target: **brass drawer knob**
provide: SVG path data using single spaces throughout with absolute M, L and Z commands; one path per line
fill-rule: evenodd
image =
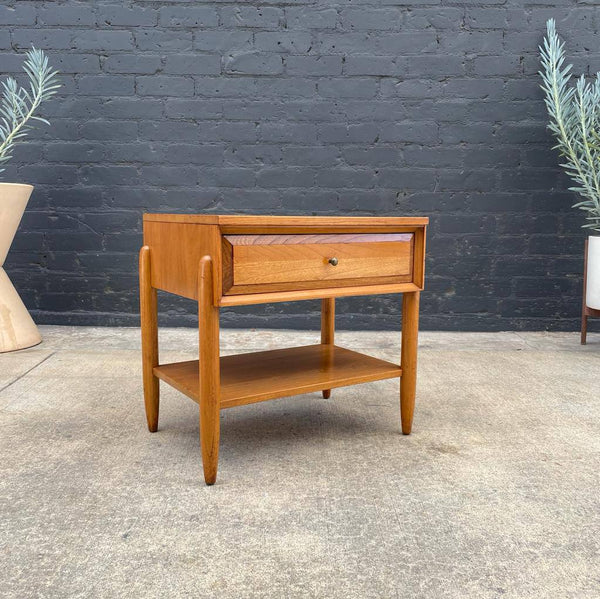
M 329 259 L 328 262 L 330 264 L 333 266 L 337 266 L 338 262 L 338 259 L 335 257 L 333 257 Z

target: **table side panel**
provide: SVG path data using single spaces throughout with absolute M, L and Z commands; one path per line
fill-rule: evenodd
M 146 221 L 144 223 L 144 244 L 150 247 L 151 255 L 151 283 L 153 287 L 188 298 L 196 300 L 198 291 L 198 266 L 202 256 L 209 255 L 213 259 L 215 277 L 213 294 L 215 303 L 219 303 L 222 285 L 221 275 L 222 271 L 221 263 L 220 234 L 218 226 L 188 223 L 153 221 Z

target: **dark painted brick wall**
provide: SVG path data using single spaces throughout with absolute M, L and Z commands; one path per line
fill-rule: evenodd
M 33 44 L 46 50 L 63 75 L 62 97 L 44 109 L 53 127 L 37 130 L 19 152 L 3 180 L 30 182 L 37 187 L 6 267 L 39 323 L 137 324 L 137 251 L 141 241 L 141 216 L 144 211 L 370 215 L 429 215 L 431 219 L 423 327 L 451 329 L 576 329 L 580 303 L 583 235 L 579 215 L 568 207 L 574 200 L 551 148 L 537 76 L 537 52 L 546 19 L 554 15 L 578 71 L 600 70 L 600 10 L 593 1 L 551 0 L 398 0 L 234 2 L 143 2 L 3 2 L 0 8 L 0 71 L 19 72 L 21 52 Z M 317 326 L 318 302 L 240 308 L 223 312 L 224 325 Z M 399 324 L 399 298 L 379 297 L 339 300 L 339 325 L 349 327 L 393 327 Z M 194 324 L 194 304 L 161 297 L 165 324 Z

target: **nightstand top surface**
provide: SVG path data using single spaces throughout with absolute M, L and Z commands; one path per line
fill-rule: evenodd
M 360 226 L 426 226 L 429 222 L 429 217 L 375 217 L 353 216 L 293 216 L 247 215 L 187 214 L 168 214 L 155 213 L 142 215 L 145 222 L 164 222 L 232 226 L 304 226 L 308 227 L 349 226 L 355 225 Z

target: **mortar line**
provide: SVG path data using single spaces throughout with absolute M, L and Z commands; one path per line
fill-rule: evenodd
M 0 389 L 0 393 L 1 393 L 20 380 L 31 372 L 50 358 L 56 354 L 56 351 L 54 351 L 40 361 L 25 372 L 20 375 L 13 380 L 9 383 Z

